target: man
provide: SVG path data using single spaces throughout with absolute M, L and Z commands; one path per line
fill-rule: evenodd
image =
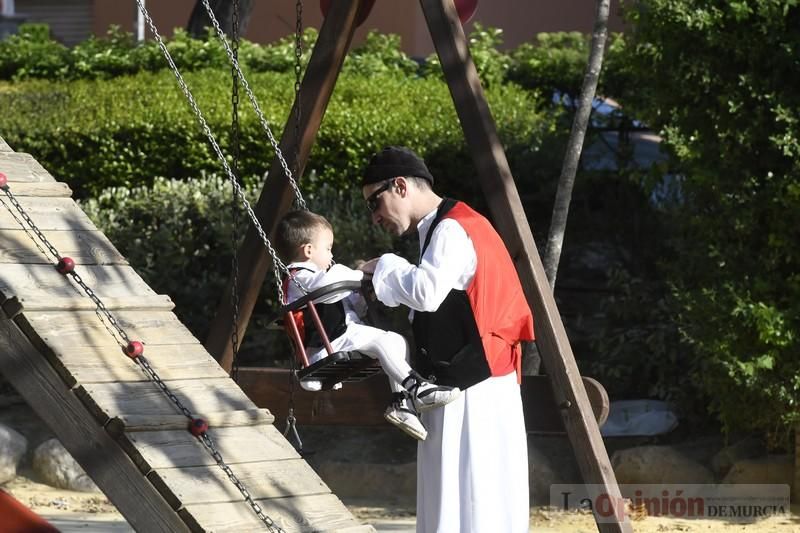
M 420 241 L 420 261 L 417 266 L 394 254 L 386 254 L 367 263 L 361 270 L 372 271 L 376 297 L 388 306 L 405 305 L 412 309 L 412 328 L 416 345 L 416 369 L 424 376 L 433 376 L 438 384 L 458 387 L 465 392 L 456 400 L 437 411 L 424 413 L 422 419 L 428 431 L 428 439 L 418 444 L 417 531 L 424 533 L 519 533 L 528 531 L 529 507 L 527 447 L 519 385 L 521 362 L 520 341 L 533 340 L 533 322 L 517 273 L 501 238 L 486 219 L 464 203 L 440 197 L 432 189 L 434 179 L 421 158 L 407 148 L 389 147 L 373 156 L 363 174 L 362 192 L 374 222 L 398 237 L 417 230 Z

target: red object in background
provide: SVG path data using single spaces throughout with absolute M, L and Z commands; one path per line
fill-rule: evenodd
M 366 19 L 372 10 L 375 0 L 362 0 L 358 9 L 356 16 L 356 26 L 360 26 Z M 323 17 L 327 16 L 328 11 L 332 0 L 320 0 L 320 7 Z
M 463 25 L 467 23 L 474 15 L 477 8 L 478 0 L 454 0 L 455 6 L 460 20 Z
M 8 179 L 7 181 L 7 176 L 1 172 L 0 173 L 0 188 L 2 188 L 6 186 Z
M 2 490 L 0 490 L 0 530 L 3 533 L 58 533 L 58 529 L 54 527 L 45 520 L 24 506 L 10 495 Z

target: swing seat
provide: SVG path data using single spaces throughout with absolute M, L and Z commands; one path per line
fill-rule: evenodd
M 364 285 L 359 281 L 341 281 L 320 288 L 282 307 L 278 315 L 273 321 L 282 324 L 294 347 L 294 356 L 300 368 L 294 373 L 299 382 L 319 381 L 322 385 L 322 390 L 330 390 L 337 383 L 359 382 L 382 372 L 379 362 L 363 353 L 356 351 L 333 352 L 329 339 L 316 311 L 314 300 L 343 292 L 361 292 Z M 309 363 L 296 317 L 301 312 L 308 308 L 328 352 L 328 356 L 312 364 Z

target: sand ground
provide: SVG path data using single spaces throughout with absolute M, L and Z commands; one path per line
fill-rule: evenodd
M 132 531 L 111 503 L 101 494 L 61 490 L 35 482 L 24 476 L 20 476 L 3 485 L 4 489 L 30 508 L 48 519 L 64 533 L 81 532 L 100 532 L 119 533 Z M 775 516 L 750 524 L 734 523 L 723 520 L 683 520 L 660 517 L 646 517 L 633 521 L 633 530 L 639 533 L 666 533 L 670 532 L 709 533 L 755 532 L 762 533 L 800 533 L 800 507 L 794 507 L 789 516 Z M 589 533 L 597 531 L 593 518 L 588 512 L 566 512 L 545 508 L 533 508 L 531 514 L 531 532 L 552 533 Z M 409 533 L 414 531 L 414 510 L 383 507 L 376 501 L 368 505 L 361 503 L 348 506 L 357 518 L 366 523 L 372 523 L 379 532 Z

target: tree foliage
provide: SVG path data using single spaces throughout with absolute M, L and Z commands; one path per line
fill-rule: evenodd
M 681 181 L 681 200 L 671 212 L 675 230 L 665 267 L 680 306 L 676 319 L 696 358 L 686 370 L 707 396 L 710 407 L 729 430 L 757 430 L 776 438 L 800 418 L 800 222 L 800 62 L 800 9 L 796 0 L 641 0 L 628 12 L 632 26 L 626 40 L 626 57 L 633 80 L 623 101 L 651 126 L 659 130 L 673 159 L 668 175 Z

